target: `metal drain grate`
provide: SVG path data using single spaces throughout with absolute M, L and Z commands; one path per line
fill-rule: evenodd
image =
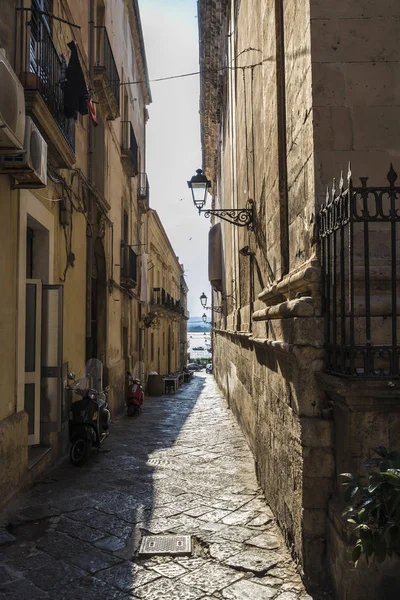
M 139 551 L 139 555 L 149 555 L 147 556 L 168 554 L 170 555 L 181 556 L 190 555 L 192 551 L 191 535 L 161 535 L 159 536 L 147 536 L 143 537 Z

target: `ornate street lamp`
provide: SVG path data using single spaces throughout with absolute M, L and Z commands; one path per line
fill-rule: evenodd
M 206 307 L 207 301 L 207 296 L 203 293 L 200 297 L 200 301 L 203 308 L 207 310 L 211 310 L 218 313 L 222 313 L 223 311 L 223 307 L 221 306 Z
M 246 208 L 236 209 L 202 209 L 206 203 L 208 190 L 211 186 L 211 183 L 201 169 L 197 169 L 196 174 L 187 182 L 188 186 L 191 190 L 194 204 L 198 210 L 199 214 L 203 212 L 207 219 L 214 215 L 234 225 L 247 228 L 252 231 L 254 228 L 254 201 L 249 198 Z
M 196 175 L 193 176 L 190 181 L 187 182 L 188 186 L 191 190 L 194 204 L 198 210 L 200 215 L 201 210 L 206 203 L 207 196 L 208 190 L 211 186 L 211 182 L 207 178 L 201 169 L 196 169 Z

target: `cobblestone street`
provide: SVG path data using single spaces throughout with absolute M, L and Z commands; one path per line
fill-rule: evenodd
M 95 454 L 84 467 L 74 468 L 66 461 L 27 492 L 20 495 L 2 516 L 3 524 L 9 529 L 0 531 L 0 597 L 15 600 L 55 599 L 60 600 L 104 600 L 137 598 L 149 600 L 208 600 L 212 598 L 239 600 L 310 600 L 294 567 L 272 515 L 257 486 L 252 456 L 231 412 L 227 409 L 212 376 L 200 373 L 174 395 L 146 399 L 143 412 L 138 418 L 121 417 L 115 420 L 106 446 L 111 452 Z M 142 535 L 168 533 L 191 534 L 193 538 L 193 557 L 166 557 L 141 559 L 136 555 Z

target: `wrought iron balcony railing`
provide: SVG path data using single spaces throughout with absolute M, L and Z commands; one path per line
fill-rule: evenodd
M 117 68 L 106 27 L 102 26 L 96 26 L 97 37 L 95 67 L 95 87 L 100 96 L 100 100 L 104 105 L 106 110 L 107 118 L 112 120 L 120 116 L 120 80 Z
M 39 92 L 41 97 L 59 128 L 71 151 L 75 152 L 75 121 L 65 117 L 63 92 L 60 86 L 61 60 L 53 40 L 49 19 L 43 14 L 37 1 L 32 0 L 30 11 L 24 11 L 20 12 L 21 36 L 21 47 L 26 49 L 25 58 L 21 65 L 21 80 L 25 89 Z
M 184 313 L 179 300 L 176 300 L 168 293 L 162 288 L 153 288 L 152 299 L 152 304 L 163 308 L 172 312 L 177 313 L 183 315 Z
M 121 248 L 121 285 L 127 288 L 132 288 L 136 287 L 137 283 L 137 256 L 135 252 L 131 248 L 127 246 Z
M 124 167 L 129 176 L 136 176 L 138 173 L 138 146 L 132 124 L 130 121 L 122 121 L 122 141 L 121 156 Z
M 367 187 L 367 177 L 360 178 L 361 186 L 353 186 L 350 167 L 346 190 L 341 176 L 338 191 L 334 185 L 319 213 L 319 232 L 321 247 L 323 312 L 325 319 L 325 370 L 336 375 L 367 379 L 400 378 L 400 304 L 398 300 L 400 289 L 400 187 L 395 185 L 397 175 L 391 165 L 387 178 L 389 186 Z

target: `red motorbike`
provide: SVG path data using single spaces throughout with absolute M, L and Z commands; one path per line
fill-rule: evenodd
M 128 371 L 127 376 L 128 383 L 127 394 L 127 412 L 128 416 L 133 416 L 141 412 L 144 399 L 144 392 L 140 380 L 135 378 Z

